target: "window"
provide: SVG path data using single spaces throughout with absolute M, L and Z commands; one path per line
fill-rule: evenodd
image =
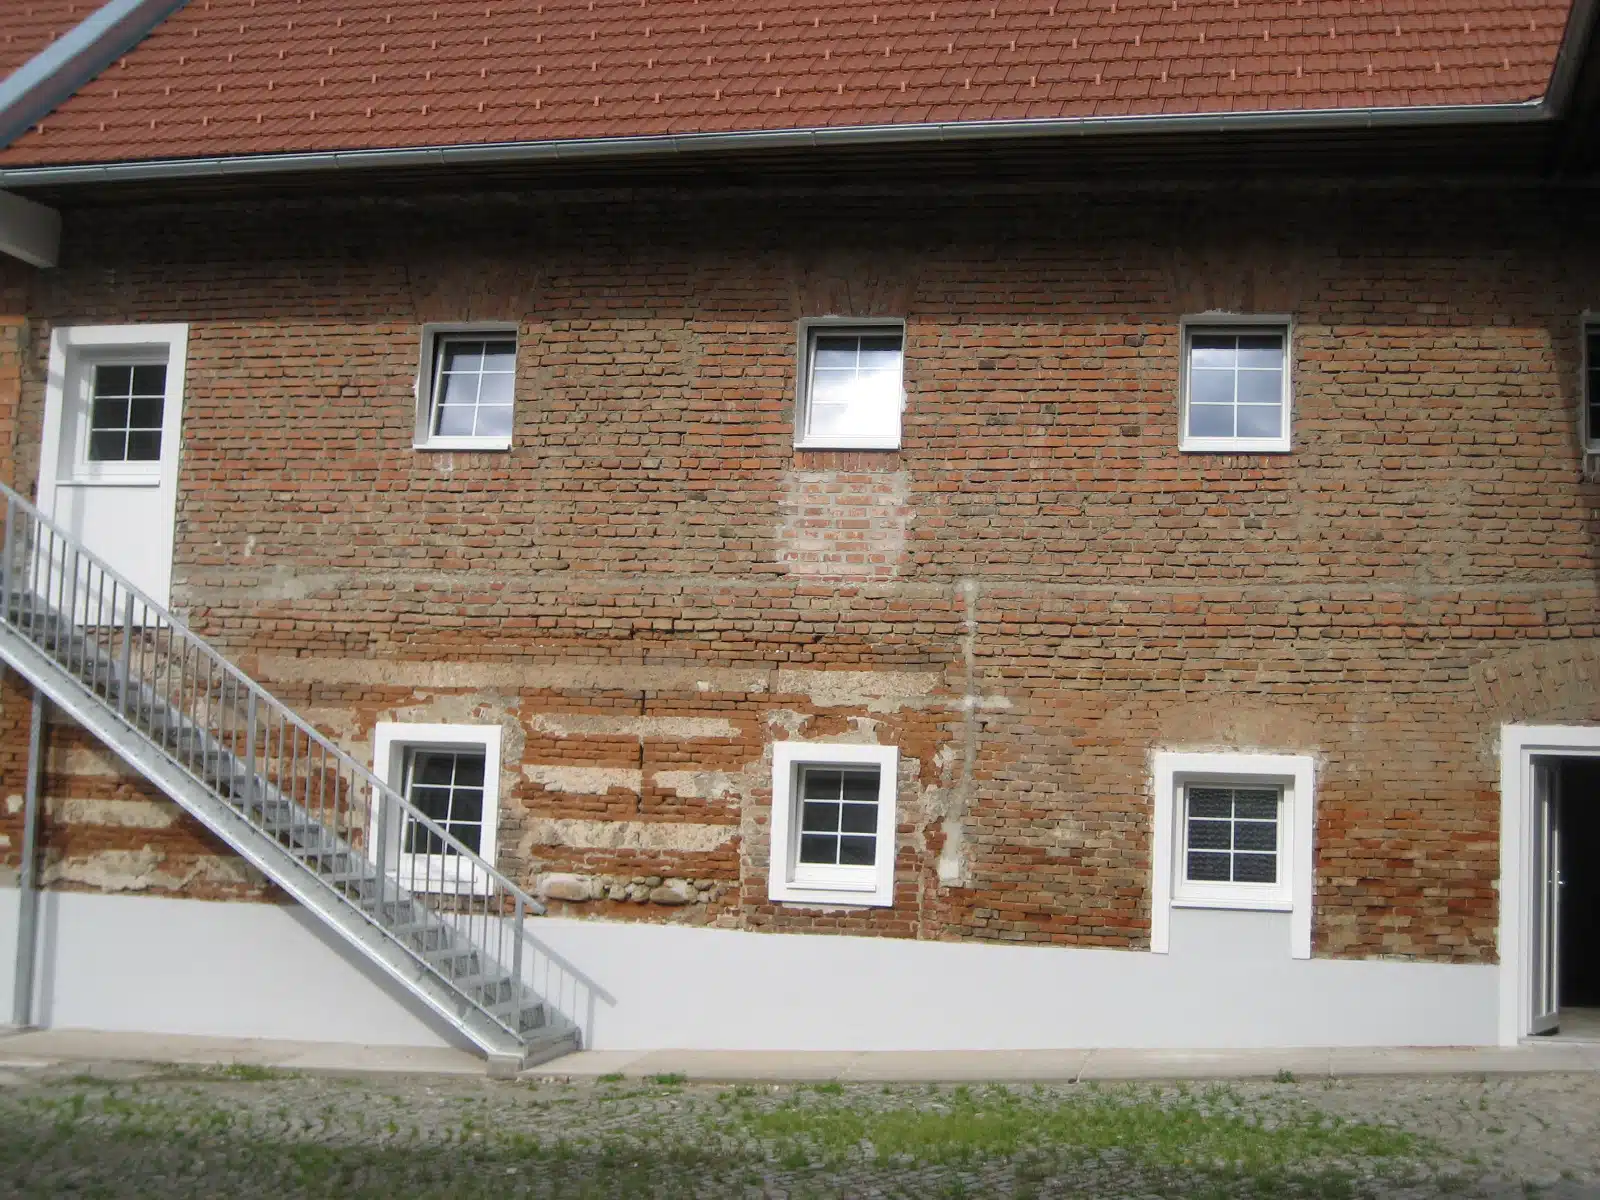
M 101 362 L 92 368 L 91 403 L 86 458 L 89 463 L 151 463 L 160 461 L 167 371 L 166 363 L 116 364 Z
M 1166 952 L 1169 935 L 1169 912 L 1172 907 L 1268 910 L 1289 913 L 1292 956 L 1309 958 L 1312 855 L 1312 759 L 1302 755 L 1158 752 L 1154 757 L 1155 815 L 1153 865 L 1152 951 Z
M 1583 340 L 1583 377 L 1586 450 L 1590 453 L 1600 453 L 1600 322 L 1592 322 L 1585 325 Z
M 462 845 L 492 864 L 494 857 L 500 761 L 500 726 L 425 725 L 385 722 L 378 725 L 373 770 L 413 806 Z M 379 834 L 397 878 L 412 890 L 458 892 L 478 890 L 488 882 L 482 870 L 437 832 L 405 811 L 382 815 Z M 381 814 L 381 798 L 374 800 Z
M 1285 451 L 1290 449 L 1290 399 L 1289 332 L 1288 323 L 1217 324 L 1198 321 L 1183 327 L 1183 390 L 1181 449 L 1187 451 Z
M 895 793 L 898 753 L 895 747 L 798 743 L 779 743 L 774 746 L 772 831 L 769 898 L 794 902 L 888 906 L 893 902 Z
M 826 319 L 801 322 L 800 393 L 797 408 L 796 446 L 800 448 L 897 449 L 900 444 L 903 401 L 903 322 L 862 323 Z
M 425 330 L 422 362 L 418 382 L 417 448 L 436 449 L 506 449 L 512 442 L 516 346 L 516 330 L 509 326 L 430 326 Z

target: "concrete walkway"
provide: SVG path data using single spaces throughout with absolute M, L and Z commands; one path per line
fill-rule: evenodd
M 528 1071 L 528 1077 L 581 1080 L 616 1074 L 632 1078 L 676 1074 L 695 1081 L 914 1082 L 1042 1082 L 1246 1078 L 1270 1078 L 1287 1071 L 1297 1079 L 1385 1075 L 1402 1076 L 1600 1072 L 1600 1041 L 1534 1041 L 1515 1047 L 1293 1049 L 1221 1051 L 1129 1050 L 1081 1050 L 892 1052 L 597 1051 L 577 1052 Z M 483 1060 L 463 1050 L 61 1030 L 0 1032 L 0 1069 L 21 1069 L 101 1062 L 219 1065 L 240 1064 L 305 1072 L 464 1075 L 484 1074 Z

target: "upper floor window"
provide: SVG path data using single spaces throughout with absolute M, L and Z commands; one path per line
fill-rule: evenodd
M 1600 319 L 1586 325 L 1584 330 L 1583 363 L 1583 376 L 1586 450 L 1592 453 L 1600 453 Z
M 509 448 L 512 438 L 516 349 L 516 334 L 514 326 L 430 326 L 424 333 L 423 362 L 418 381 L 417 448 L 486 450 Z
M 829 319 L 801 322 L 801 355 L 796 424 L 796 448 L 873 449 L 896 449 L 900 446 L 904 385 L 904 324 L 899 321 L 854 322 Z
M 1290 448 L 1290 400 L 1289 331 L 1288 322 L 1213 323 L 1199 320 L 1183 325 L 1182 433 L 1179 447 L 1186 451 L 1284 451 Z

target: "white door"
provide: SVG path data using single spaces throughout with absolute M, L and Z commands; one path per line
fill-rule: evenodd
M 1531 1034 L 1555 1033 L 1559 1027 L 1559 985 L 1560 878 L 1559 811 L 1560 797 L 1558 760 L 1536 757 L 1533 761 L 1534 776 L 1532 848 L 1533 858 L 1533 892 L 1531 938 L 1532 960 L 1532 1013 Z
M 38 495 L 39 508 L 108 565 L 161 605 L 169 605 L 187 327 L 182 324 L 60 328 L 53 333 Z

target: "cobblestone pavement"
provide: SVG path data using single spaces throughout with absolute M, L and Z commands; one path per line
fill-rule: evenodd
M 134 1197 L 434 1196 L 645 1197 L 1234 1197 L 1545 1197 L 1549 1200 L 1600 1200 L 1600 1079 L 1591 1074 L 1473 1079 L 1371 1079 L 1128 1086 L 688 1085 L 667 1077 L 576 1083 L 429 1077 L 332 1077 L 273 1073 L 256 1068 L 185 1069 L 106 1065 L 0 1070 L 0 1195 Z

